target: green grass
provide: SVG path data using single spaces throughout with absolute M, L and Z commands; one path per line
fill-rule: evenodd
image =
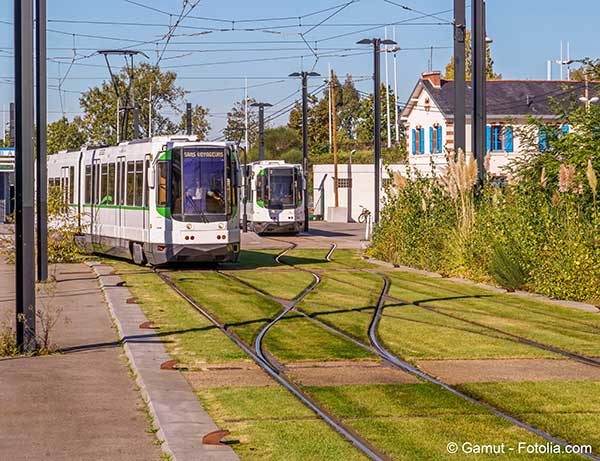
M 267 350 L 282 362 L 318 360 L 322 361 L 376 359 L 373 354 L 348 340 L 303 317 L 296 313 L 290 312 L 278 323 L 273 326 L 265 337 L 264 344 Z
M 558 355 L 515 342 L 485 328 L 470 325 L 458 320 L 444 317 L 415 306 L 405 306 L 389 307 L 395 304 L 388 303 L 381 320 L 378 331 L 380 339 L 391 352 L 412 361 L 434 359 L 489 359 L 512 358 L 559 358 Z
M 598 429 L 600 425 L 600 382 L 578 381 L 570 382 L 534 382 L 466 384 L 459 387 L 466 392 L 478 398 L 484 399 L 493 405 L 506 411 L 533 425 L 573 444 L 591 444 L 598 454 L 600 450 L 600 433 Z
M 451 441 L 461 444 L 465 442 L 497 444 L 503 443 L 516 447 L 519 442 L 543 443 L 543 439 L 515 426 L 485 410 L 431 384 L 405 384 L 401 385 L 363 385 L 328 387 L 309 387 L 309 391 L 314 397 L 391 457 L 398 460 L 424 460 L 469 459 L 466 454 L 448 455 L 446 448 Z M 536 456 L 511 454 L 504 458 L 497 455 L 483 456 L 472 456 L 476 460 L 501 459 L 545 459 Z
M 127 274 L 121 275 L 131 293 L 136 299 L 145 315 L 159 328 L 155 331 L 165 343 L 168 353 L 179 362 L 192 368 L 198 364 L 246 360 L 247 356 L 228 338 L 224 335 L 205 318 L 174 292 L 155 274 L 151 272 L 146 274 Z
M 371 269 L 386 270 L 383 266 L 371 263 L 362 258 L 363 252 L 358 250 L 336 249 L 331 257 L 334 267 L 339 267 L 343 268 L 349 266 L 358 269 Z
M 199 304 L 218 318 L 222 323 L 226 323 L 238 336 L 248 344 L 251 344 L 258 333 L 270 320 L 278 315 L 282 308 L 279 304 L 263 297 L 253 290 L 214 272 L 198 272 L 188 273 L 182 272 L 171 274 L 172 280 Z
M 492 292 L 437 279 L 421 280 L 413 274 L 394 273 L 392 277 L 394 281 L 390 293 L 394 297 L 409 301 L 422 301 L 442 312 L 453 315 L 513 334 L 546 344 L 566 349 L 581 354 L 595 356 L 600 355 L 600 315 L 563 307 L 524 299 Z M 484 296 L 478 298 L 472 296 Z
M 310 269 L 321 268 L 330 264 L 325 258 L 329 251 L 327 247 L 326 249 L 295 249 L 287 252 L 279 260 L 284 264 L 289 265 L 298 266 L 304 269 Z
M 287 268 L 279 264 L 275 261 L 275 257 L 283 250 L 242 250 L 240 255 L 239 262 L 235 264 L 222 264 L 223 269 L 230 270 L 241 269 L 245 270 L 250 269 L 250 270 L 268 268 Z
M 219 427 L 225 427 L 231 431 L 230 440 L 238 440 L 240 444 L 233 444 L 232 447 L 242 460 L 282 460 L 299 461 L 312 460 L 316 461 L 325 460 L 362 460 L 366 459 L 361 453 L 339 435 L 325 423 L 317 419 L 316 415 L 285 390 L 279 387 L 249 387 L 247 388 L 216 388 L 198 391 L 199 398 Z
M 307 272 L 296 270 L 288 270 L 284 271 L 247 271 L 231 272 L 231 275 L 276 298 L 287 300 L 293 300 L 300 296 L 315 280 L 313 276 Z
M 370 323 L 383 286 L 383 280 L 376 275 L 360 272 L 335 272 L 322 274 L 322 283 L 299 303 L 297 308 L 310 315 L 330 325 L 340 329 L 357 339 L 368 343 L 368 327 Z

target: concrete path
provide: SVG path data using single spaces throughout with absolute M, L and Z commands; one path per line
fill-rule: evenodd
M 365 242 L 363 242 L 365 231 L 365 225 L 354 223 L 331 223 L 319 221 L 310 222 L 310 232 L 307 234 L 303 233 L 298 235 L 274 235 L 268 234 L 261 236 L 250 232 L 246 234 L 242 234 L 242 248 L 247 250 L 258 249 L 274 249 L 289 247 L 289 241 L 297 244 L 299 248 L 329 248 L 332 243 L 336 243 L 340 249 L 359 249 L 364 248 Z
M 94 271 L 100 276 L 100 281 L 132 367 L 137 377 L 137 382 L 154 418 L 160 439 L 164 441 L 163 450 L 178 461 L 196 460 L 209 461 L 235 461 L 239 459 L 230 446 L 222 445 L 203 445 L 202 440 L 203 436 L 219 429 L 201 405 L 189 384 L 181 373 L 175 370 L 162 370 L 161 365 L 171 360 L 160 337 L 152 330 L 139 328 L 149 320 L 134 301 L 128 288 L 123 285 L 120 276 L 112 274 L 113 270 L 109 265 L 93 264 Z
M 57 282 L 50 295 L 39 300 L 39 306 L 60 314 L 52 340 L 66 352 L 49 356 L 8 359 L 0 359 L 0 460 L 160 460 L 162 455 L 153 435 L 147 432 L 149 428 L 142 400 L 130 375 L 96 277 L 87 265 L 61 265 L 56 269 Z M 14 317 L 14 270 L 0 260 L 0 319 L 7 316 L 11 322 Z

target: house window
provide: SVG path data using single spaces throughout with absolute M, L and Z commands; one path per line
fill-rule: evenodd
M 340 188 L 352 188 L 352 178 L 338 178 L 337 187 Z
M 497 125 L 492 127 L 492 151 L 499 152 L 504 151 L 505 142 L 503 130 L 503 127 Z
M 442 153 L 443 149 L 442 135 L 442 125 L 437 124 L 430 128 L 430 153 L 434 154 L 435 153 Z
M 513 143 L 513 128 L 510 126 L 495 125 L 491 126 L 488 125 L 487 130 L 487 150 L 493 152 L 513 152 L 514 148 Z
M 412 130 L 412 150 L 413 154 L 425 154 L 425 129 L 421 127 L 416 127 L 418 128 Z

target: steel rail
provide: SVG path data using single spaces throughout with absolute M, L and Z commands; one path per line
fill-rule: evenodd
M 190 296 L 180 288 L 162 271 L 155 270 L 156 274 L 172 289 L 189 304 L 206 318 L 216 327 L 230 339 L 262 368 L 271 377 L 284 387 L 341 435 L 370 458 L 375 461 L 390 461 L 389 457 L 370 445 L 365 439 L 322 407 L 308 395 L 275 366 L 271 362 L 262 351 L 262 340 L 270 328 L 288 313 L 290 309 L 286 308 L 262 330 L 257 338 L 254 351 L 243 342 L 235 333 L 231 331 L 214 316 L 201 306 Z M 298 302 L 317 286 L 320 280 L 317 275 L 315 282 L 308 288 L 294 301 Z M 276 256 L 276 260 L 285 254 L 293 248 L 288 248 Z

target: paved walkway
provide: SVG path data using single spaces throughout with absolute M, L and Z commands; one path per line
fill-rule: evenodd
M 155 437 L 147 432 L 149 427 L 141 400 L 129 372 L 96 277 L 87 265 L 60 265 L 55 272 L 57 279 L 54 294 L 39 301 L 38 305 L 56 311 L 62 309 L 53 339 L 66 353 L 42 357 L 7 359 L 0 359 L 0 460 L 160 460 L 162 455 L 160 448 L 154 444 Z M 14 316 L 14 279 L 12 267 L 0 260 L 0 319 L 7 317 L 10 321 Z
M 276 235 L 268 234 L 261 236 L 251 232 L 242 235 L 242 248 L 250 250 L 255 249 L 271 249 L 284 248 L 290 245 L 285 242 L 292 242 L 298 245 L 299 248 L 329 248 L 332 243 L 336 243 L 340 249 L 359 249 L 364 248 L 365 225 L 354 223 L 332 223 L 320 221 L 314 221 L 309 224 L 310 230 L 308 234 L 302 233 L 298 235 Z

